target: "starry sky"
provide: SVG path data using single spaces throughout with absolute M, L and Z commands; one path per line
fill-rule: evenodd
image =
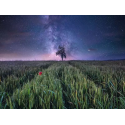
M 60 55 L 56 56 L 56 51 L 58 50 L 58 46 L 60 45 L 65 47 L 67 58 L 63 60 L 108 60 L 125 59 L 125 15 L 0 15 L 0 61 L 7 60 L 61 60 Z

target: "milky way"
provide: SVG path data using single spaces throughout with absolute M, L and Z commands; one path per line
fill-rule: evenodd
M 6 15 L 6 16 L 1 15 L 0 18 L 0 60 L 61 60 L 60 56 L 56 56 L 56 52 L 59 45 L 64 46 L 66 51 L 67 58 L 63 60 L 100 60 L 125 59 L 125 26 L 124 24 L 125 20 L 125 16 L 109 16 L 111 15 L 105 16 L 94 16 L 88 15 L 90 16 L 68 16 L 40 15 L 34 16 L 30 15 L 24 16 L 23 15 L 17 16 Z

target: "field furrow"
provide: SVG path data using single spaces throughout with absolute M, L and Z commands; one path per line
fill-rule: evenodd
M 3 103 L 0 105 L 5 105 L 6 99 L 7 96 L 11 96 L 13 94 L 14 90 L 18 88 L 18 89 L 20 88 L 28 82 L 32 80 L 35 76 L 36 75 L 38 75 L 38 72 L 49 67 L 49 66 L 53 64 L 53 63 L 42 64 L 38 63 L 40 64 L 36 66 L 34 65 L 33 64 L 32 68 L 29 66 L 17 65 L 17 67 L 15 68 L 13 64 L 10 68 L 12 69 L 11 73 L 7 74 L 9 75 L 4 76 L 0 75 L 2 76 L 1 78 L 3 79 L 0 79 L 0 96 L 2 99 L 1 103 Z M 19 69 L 17 69 L 18 66 Z M 7 75 L 6 71 L 5 72 Z
M 114 66 L 109 65 L 104 62 L 99 63 L 95 62 L 91 62 L 69 61 L 65 61 L 63 62 L 53 62 L 47 63 L 43 65 L 38 64 L 34 65 L 35 63 L 30 67 L 27 67 L 27 75 L 26 79 L 27 80 L 23 79 L 23 75 L 19 75 L 17 81 L 10 76 L 12 80 L 17 82 L 10 82 L 10 79 L 9 79 L 5 78 L 6 82 L 1 84 L 0 87 L 1 92 L 0 95 L 0 108 L 31 109 L 88 109 L 92 108 L 97 109 L 108 109 L 121 108 L 125 108 L 125 75 L 124 66 L 125 65 L 121 66 L 121 70 L 118 70 L 118 66 L 116 62 L 114 62 Z M 42 75 L 38 75 L 38 71 L 42 71 Z M 20 86 L 20 79 L 22 79 L 23 84 Z M 30 80 L 30 74 L 34 74 L 32 78 Z M 18 67 L 20 71 L 21 73 L 20 67 Z

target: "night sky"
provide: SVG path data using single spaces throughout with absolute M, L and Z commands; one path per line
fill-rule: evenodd
M 52 15 L 48 16 L 48 15 L 6 15 L 0 15 L 0 61 L 7 60 L 61 60 L 60 56 L 55 54 L 57 50 L 59 45 L 64 45 L 66 50 L 67 58 L 63 60 L 108 60 L 121 59 L 125 59 L 125 16 L 123 15 L 71 15 L 73 16 L 67 15 L 56 16 Z

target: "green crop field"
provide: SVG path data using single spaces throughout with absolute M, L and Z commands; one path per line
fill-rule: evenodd
M 61 109 L 117 109 L 125 109 L 125 60 L 122 61 L 59 61 L 61 62 L 55 61 L 20 61 L 0 62 L 0 108 L 3 109 Z M 40 70 L 42 73 L 42 75 L 39 75 Z

